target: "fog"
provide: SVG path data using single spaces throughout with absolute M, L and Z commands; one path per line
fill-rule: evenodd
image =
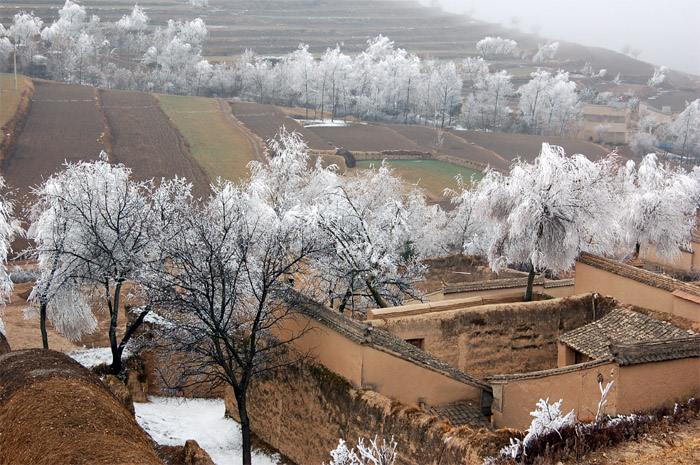
M 443 10 L 461 14 L 468 13 L 474 18 L 511 27 L 515 17 L 519 20 L 519 29 L 526 32 L 538 32 L 543 37 L 564 40 L 592 46 L 604 47 L 619 52 L 626 45 L 639 50 L 639 59 L 658 65 L 664 65 L 674 69 L 700 75 L 700 0 L 492 0 L 437 0 Z M 430 4 L 432 0 L 420 0 L 424 4 Z

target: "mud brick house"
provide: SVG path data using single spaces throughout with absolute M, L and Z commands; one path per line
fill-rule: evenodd
M 540 398 L 563 399 L 563 409 L 574 409 L 580 420 L 591 420 L 595 415 L 600 395 L 600 386 L 613 381 L 604 414 L 627 414 L 662 406 L 672 407 L 675 403 L 700 395 L 700 335 L 628 310 L 616 309 L 601 319 L 565 334 L 558 339 L 559 351 L 558 368 L 521 374 L 491 376 L 487 378 L 494 392 L 493 425 L 526 428 L 531 419 L 528 406 Z
M 696 322 L 700 322 L 700 287 L 665 276 L 601 257 L 583 253 L 579 258 L 576 264 L 576 277 L 574 287 L 574 293 L 597 292 L 601 294 L 614 296 L 622 303 L 628 304 L 681 317 Z

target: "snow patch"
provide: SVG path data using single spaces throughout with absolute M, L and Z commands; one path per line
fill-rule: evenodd
M 88 369 L 104 364 L 111 364 L 113 358 L 112 357 L 111 349 L 108 347 L 104 348 L 83 349 L 66 354 Z M 129 357 L 130 353 L 128 347 L 126 347 L 123 352 L 122 357 L 123 360 Z
M 344 121 L 334 120 L 324 119 L 326 120 L 299 120 L 299 123 L 306 127 L 343 127 L 348 126 L 348 123 Z
M 218 465 L 239 465 L 242 461 L 240 424 L 224 416 L 226 410 L 222 399 L 192 399 L 157 397 L 149 397 L 150 403 L 134 403 L 137 423 L 160 445 L 182 446 L 189 439 L 194 439 L 205 450 L 209 453 L 213 461 Z M 279 457 L 276 453 L 271 456 L 254 450 L 251 458 L 253 465 L 278 465 Z

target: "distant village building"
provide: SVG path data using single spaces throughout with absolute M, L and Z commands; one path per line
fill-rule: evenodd
M 580 134 L 581 138 L 592 141 L 613 144 L 619 144 L 628 143 L 630 139 L 631 112 L 626 103 L 615 105 L 600 105 L 588 104 L 583 107 L 581 116 L 583 121 L 582 130 Z

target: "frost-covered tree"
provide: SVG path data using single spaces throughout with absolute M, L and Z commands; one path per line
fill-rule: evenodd
M 188 4 L 192 6 L 196 9 L 201 10 L 205 9 L 209 7 L 209 0 L 188 0 Z
M 196 88 L 197 80 L 199 75 L 197 65 L 200 60 L 203 43 L 208 34 L 205 24 L 199 17 L 192 21 L 169 21 L 166 29 L 160 29 L 155 32 L 152 39 L 154 44 L 147 49 L 142 61 L 153 69 L 151 73 L 151 83 L 155 90 L 177 93 L 190 93 Z
M 83 32 L 88 20 L 87 14 L 84 7 L 70 0 L 66 0 L 65 4 L 59 11 L 59 16 L 58 20 L 52 23 L 52 25 L 45 28 L 41 31 L 41 35 L 44 40 L 51 42 L 62 39 L 67 40 L 77 38 Z
M 296 146 L 298 139 L 283 133 L 269 165 L 255 164 L 249 181 L 238 185 L 228 182 L 216 185 L 212 196 L 201 204 L 185 197 L 180 201 L 168 202 L 177 218 L 176 234 L 170 234 L 158 243 L 166 262 L 150 269 L 143 281 L 148 299 L 168 321 L 163 336 L 171 348 L 180 378 L 171 381 L 174 387 L 205 383 L 210 387 L 225 384 L 232 388 L 237 404 L 243 439 L 243 464 L 251 464 L 251 441 L 247 402 L 248 388 L 254 379 L 289 362 L 282 354 L 286 345 L 300 335 L 290 336 L 280 328 L 283 320 L 293 318 L 296 300 L 305 290 L 303 276 L 308 272 L 310 259 L 321 247 L 314 222 L 309 221 L 302 201 L 318 184 L 309 182 L 307 160 L 286 148 Z M 289 284 L 294 279 L 294 290 Z
M 664 81 L 666 77 L 666 74 L 668 70 L 665 66 L 656 67 L 652 76 L 648 81 L 647 85 L 651 87 L 657 87 L 661 85 Z
M 476 48 L 481 54 L 484 59 L 495 58 L 502 58 L 510 56 L 514 56 L 517 52 L 517 42 L 510 39 L 505 39 L 500 37 L 486 37 L 476 43 Z
M 533 441 L 550 433 L 555 432 L 559 434 L 562 429 L 566 427 L 574 424 L 576 420 L 573 409 L 565 416 L 561 410 L 562 399 L 549 405 L 549 398 L 539 400 L 536 405 L 536 410 L 529 414 L 534 417 L 528 429 L 525 437 L 522 441 L 518 439 L 510 441 L 510 445 L 503 448 L 500 452 L 502 458 L 506 458 L 517 459 L 524 455 L 527 455 L 527 450 Z
M 435 117 L 441 129 L 445 127 L 445 118 L 449 116 L 448 125 L 451 125 L 452 111 L 461 101 L 462 82 L 454 62 L 448 62 L 434 67 L 431 79 L 434 91 L 436 107 Z
M 454 254 L 486 255 L 489 241 L 493 234 L 494 225 L 489 216 L 482 215 L 477 211 L 478 195 L 478 183 L 474 177 L 469 181 L 464 181 L 461 176 L 457 176 L 458 187 L 456 191 L 446 189 L 445 194 L 449 197 L 454 208 L 447 212 L 448 219 L 444 233 L 446 252 Z
M 507 104 L 507 99 L 513 92 L 513 87 L 511 83 L 511 76 L 505 71 L 490 73 L 486 62 L 480 58 L 468 58 L 463 62 L 462 73 L 465 78 L 469 92 L 462 106 L 462 116 L 468 128 L 498 131 L 504 126 L 506 118 L 511 112 Z
M 622 222 L 625 242 L 622 244 L 629 248 L 635 247 L 636 252 L 651 245 L 655 246 L 657 255 L 663 259 L 672 260 L 680 254 L 681 247 L 687 247 L 693 230 L 696 224 L 696 215 L 700 198 L 700 185 L 696 176 L 689 175 L 682 168 L 675 168 L 659 162 L 655 154 L 647 154 L 637 168 L 633 161 L 629 161 L 620 171 L 618 185 L 622 187 L 621 202 L 624 206 L 618 214 Z
M 8 257 L 11 251 L 11 244 L 15 237 L 23 233 L 18 220 L 13 215 L 13 202 L 8 198 L 6 194 L 0 195 L 0 305 L 5 307 L 7 299 L 11 296 L 13 288 L 13 284 L 7 269 L 6 265 Z M 0 189 L 5 189 L 5 180 L 0 175 Z M 0 330 L 4 335 L 4 326 L 0 314 Z
M 511 168 L 509 176 L 490 170 L 479 183 L 477 208 L 480 214 L 491 217 L 496 224 L 487 255 L 491 267 L 495 272 L 510 263 L 526 263 L 530 270 L 525 300 L 530 300 L 532 296 L 532 283 L 536 273 L 546 270 L 557 271 L 568 270 L 582 251 L 602 254 L 610 252 L 616 230 L 608 226 L 616 216 L 615 193 L 613 189 L 611 159 L 593 162 L 582 155 L 567 156 L 561 148 L 544 143 L 538 157 L 532 164 L 518 160 Z
M 353 449 L 348 449 L 346 443 L 343 439 L 339 439 L 338 447 L 330 452 L 332 459 L 328 465 L 394 465 L 397 455 L 396 450 L 397 444 L 392 438 L 388 444 L 384 438 L 380 444 L 376 435 L 374 439 L 369 441 L 369 446 L 365 445 L 364 438 L 358 438 L 357 452 Z
M 520 95 L 519 107 L 524 121 L 533 133 L 540 134 L 546 134 L 563 136 L 570 128 L 571 124 L 577 120 L 581 110 L 581 103 L 580 98 L 576 92 L 576 84 L 569 80 L 568 73 L 560 72 L 554 75 L 544 70 L 539 70 L 531 74 L 532 79 L 527 83 L 521 86 L 517 91 Z
M 71 320 L 85 318 L 86 311 L 81 305 L 65 306 L 66 296 L 78 291 L 88 298 L 94 298 L 99 306 L 106 307 L 110 315 L 109 338 L 113 359 L 109 370 L 116 375 L 122 368 L 121 357 L 125 347 L 148 312 L 147 307 L 132 322 L 119 342 L 117 338 L 117 321 L 120 301 L 124 284 L 135 279 L 152 252 L 153 245 L 149 232 L 152 219 L 150 204 L 144 191 L 147 186 L 130 181 L 130 170 L 122 165 L 112 165 L 104 160 L 67 164 L 64 170 L 50 177 L 35 192 L 37 197 L 31 229 L 35 244 L 34 252 L 41 267 L 41 278 L 34 294 L 40 306 L 47 297 L 49 306 L 53 301 L 55 318 Z M 76 324 L 82 331 L 91 324 Z M 57 330 L 65 326 L 59 324 Z
M 554 58 L 559 48 L 559 42 L 548 42 L 545 44 L 540 45 L 537 52 L 533 57 L 532 61 L 536 63 L 541 63 L 539 62 L 547 63 Z
M 19 70 L 24 72 L 31 63 L 32 56 L 37 52 L 37 39 L 41 31 L 43 21 L 32 13 L 21 12 L 14 15 L 12 25 L 4 33 L 0 33 L 0 36 L 6 35 L 8 39 L 12 44 L 12 50 L 19 59 Z
M 297 50 L 291 53 L 288 59 L 288 63 L 291 69 L 292 78 L 290 82 L 292 92 L 299 95 L 298 100 L 302 104 L 305 109 L 305 119 L 309 119 L 308 111 L 312 101 L 311 97 L 313 86 L 313 81 L 316 70 L 316 63 L 306 44 L 301 44 Z
M 114 25 L 119 34 L 120 38 L 126 46 L 127 49 L 126 58 L 130 60 L 132 47 L 136 43 L 138 48 L 138 45 L 142 41 L 143 35 L 147 28 L 149 19 L 145 11 L 137 4 L 136 4 L 129 15 L 125 15 Z
M 422 193 L 416 190 L 407 191 L 400 179 L 394 176 L 386 163 L 378 168 L 363 171 L 352 177 L 338 178 L 337 185 L 321 198 L 316 214 L 317 220 L 327 236 L 334 252 L 321 258 L 314 264 L 326 284 L 328 300 L 342 311 L 354 302 L 356 307 L 399 305 L 404 297 L 416 298 L 420 295 L 414 285 L 423 279 L 425 268 L 420 259 L 433 254 L 442 246 L 435 242 L 440 237 L 428 228 L 439 227 L 440 215 L 433 207 L 427 207 Z
M 685 108 L 668 126 L 668 131 L 682 153 L 688 155 L 692 153 L 696 154 L 700 154 L 700 99 L 697 99 L 692 102 L 687 104 Z
M 641 156 L 655 151 L 659 141 L 658 140 L 655 135 L 645 132 L 638 132 L 633 135 L 629 144 L 630 148 L 636 155 Z

